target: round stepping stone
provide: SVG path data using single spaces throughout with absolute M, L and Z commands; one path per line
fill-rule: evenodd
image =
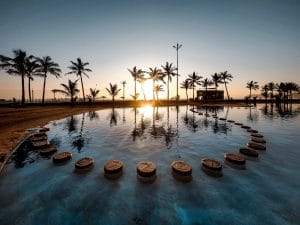
M 39 128 L 39 132 L 46 132 L 50 131 L 50 128 L 44 127 L 40 129 Z
M 241 128 L 249 130 L 247 129 L 251 129 L 251 127 L 246 125 L 242 125 Z
M 190 176 L 192 173 L 192 167 L 187 163 L 183 161 L 174 161 L 173 163 L 172 161 L 171 167 L 174 173 L 176 173 L 182 176 Z
M 244 125 L 243 124 L 238 122 L 236 122 L 233 124 L 240 126 Z
M 94 163 L 94 159 L 89 157 L 85 157 L 79 160 L 75 163 L 75 168 L 78 169 L 84 169 L 92 167 Z
M 31 137 L 30 141 L 31 140 L 33 142 L 35 142 L 47 140 L 47 136 L 33 137 L 35 136 Z
M 65 162 L 71 159 L 72 157 L 72 153 L 70 152 L 61 152 L 63 153 L 58 153 L 54 155 L 52 159 L 54 163 L 60 163 Z
M 225 121 L 227 119 L 223 118 L 219 118 L 219 120 Z
M 143 162 L 139 162 L 137 166 L 137 174 L 142 177 L 151 177 L 155 175 L 156 173 L 156 165 L 153 163 L 149 161 L 141 161 Z
M 253 157 L 258 157 L 259 154 L 254 150 L 247 147 L 242 147 L 244 148 L 240 148 L 239 151 L 241 153 L 248 156 Z
M 36 137 L 47 136 L 46 132 L 37 132 L 39 133 L 35 133 L 34 132 L 33 137 Z
M 247 132 L 252 133 L 258 133 L 258 131 L 253 129 L 247 129 Z
M 254 142 L 250 142 L 246 145 L 248 145 L 248 147 L 258 150 L 266 150 L 266 146 L 262 144 Z
M 37 141 L 31 142 L 33 149 L 37 149 L 35 150 L 47 148 L 50 144 L 48 140 L 45 140 L 41 141 Z
M 237 154 L 227 153 L 225 153 L 224 156 L 225 159 L 235 164 L 242 165 L 244 165 L 246 162 L 245 158 Z
M 200 112 L 200 113 L 197 114 L 202 115 L 204 114 Z
M 236 122 L 233 120 L 227 120 L 227 122 L 232 123 Z
M 264 136 L 258 133 L 251 133 L 250 136 L 253 137 L 259 138 L 263 138 Z
M 213 159 L 205 158 L 201 160 L 201 162 L 202 166 L 208 169 L 216 171 L 221 171 L 222 169 L 222 164 L 218 161 Z
M 110 160 L 106 162 L 104 166 L 104 172 L 107 174 L 117 174 L 121 172 L 122 172 L 123 166 L 123 162 L 120 160 Z
M 251 141 L 253 142 L 262 143 L 260 144 L 265 144 L 266 142 L 266 140 L 262 138 L 251 137 Z
M 56 152 L 57 150 L 58 149 L 54 146 L 49 146 L 45 148 L 40 150 L 39 149 L 39 153 L 43 156 L 47 156 L 52 154 Z

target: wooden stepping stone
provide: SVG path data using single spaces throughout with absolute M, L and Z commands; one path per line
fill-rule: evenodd
M 172 161 L 171 167 L 174 173 L 176 173 L 182 176 L 190 176 L 192 173 L 192 167 L 187 163 L 183 161 L 174 161 L 173 163 Z
M 226 121 L 226 119 L 224 118 L 219 118 L 219 120 Z
M 242 125 L 241 128 L 249 130 L 247 129 L 251 129 L 251 127 L 246 125 Z
M 223 170 L 222 169 L 222 164 L 218 161 L 213 159 L 205 158 L 201 160 L 201 162 L 202 166 L 210 170 L 219 171 Z
M 39 153 L 43 156 L 47 156 L 51 154 L 52 154 L 57 151 L 57 148 L 54 146 L 49 146 L 41 150 L 39 150 Z
M 44 127 L 40 129 L 39 128 L 39 132 L 46 132 L 50 131 L 50 128 Z
M 63 153 L 58 153 L 54 155 L 52 159 L 54 163 L 60 163 L 65 162 L 71 159 L 72 157 L 72 153 L 70 152 L 61 152 Z
M 75 168 L 78 169 L 84 169 L 92 167 L 94 163 L 94 159 L 90 157 L 85 157 L 79 160 L 75 163 Z
M 33 147 L 33 149 L 42 149 L 47 148 L 50 144 L 48 140 L 45 140 L 41 141 L 37 141 L 31 142 L 31 143 Z
M 47 136 L 33 137 L 35 136 L 31 137 L 30 141 L 31 140 L 33 142 L 37 142 L 47 140 Z
M 123 166 L 123 162 L 120 160 L 110 160 L 106 162 L 104 166 L 104 172 L 107 174 L 117 174 L 121 172 L 122 172 Z
M 227 120 L 227 122 L 232 123 L 236 122 L 233 120 Z
M 258 131 L 253 129 L 247 129 L 247 132 L 252 133 L 258 133 Z
M 204 114 L 200 112 L 200 113 L 197 114 L 202 115 Z
M 46 132 L 37 132 L 39 133 L 35 133 L 34 132 L 33 137 L 36 137 L 47 136 Z
M 248 145 L 248 147 L 258 150 L 266 150 L 266 146 L 262 144 L 254 142 L 250 142 L 246 145 Z
M 155 175 L 156 173 L 156 165 L 153 163 L 149 161 L 141 161 L 143 162 L 139 162 L 137 166 L 137 174 L 142 177 L 151 177 Z
M 233 124 L 240 126 L 244 125 L 243 124 L 238 122 L 236 122 Z
M 251 141 L 253 142 L 262 143 L 260 144 L 265 144 L 266 142 L 266 140 L 262 138 L 251 137 Z
M 259 138 L 263 138 L 264 136 L 258 133 L 251 133 L 250 136 L 253 137 Z
M 246 162 L 245 158 L 237 154 L 227 153 L 225 153 L 224 156 L 225 159 L 235 164 L 242 165 L 244 165 Z
M 240 148 L 239 151 L 241 153 L 248 156 L 253 157 L 258 157 L 259 154 L 254 150 L 247 147 L 242 147 L 244 148 Z
M 210 117 L 210 115 L 209 114 L 205 114 L 206 117 Z
M 219 117 L 214 115 L 212 117 L 216 119 Z

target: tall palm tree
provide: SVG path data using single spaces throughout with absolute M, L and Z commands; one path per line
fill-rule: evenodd
M 134 100 L 137 100 L 137 98 L 136 85 L 137 79 L 144 74 L 144 71 L 140 70 L 142 69 L 137 69 L 135 65 L 132 70 L 128 69 L 128 70 L 131 74 L 134 79 L 134 86 L 135 84 L 134 89 Z
M 87 74 L 87 72 L 92 72 L 92 70 L 88 68 L 85 67 L 89 65 L 89 63 L 87 62 L 82 62 L 81 58 L 78 57 L 77 60 L 77 62 L 70 61 L 72 65 L 68 67 L 71 71 L 66 74 L 75 74 L 79 77 L 80 77 L 82 89 L 83 99 L 84 103 L 85 101 L 85 97 L 83 81 L 82 76 L 84 75 L 88 78 L 90 77 Z
M 286 99 L 287 87 L 286 83 L 282 82 L 276 85 L 276 87 L 280 98 L 281 98 L 283 94 L 283 100 L 284 100 Z
M 63 90 L 59 89 L 53 89 L 52 92 L 54 93 L 58 92 L 59 93 L 65 94 L 65 95 L 70 97 L 70 100 L 73 105 L 75 98 L 76 100 L 76 94 L 80 92 L 78 88 L 77 89 L 77 85 L 78 79 L 73 82 L 70 80 L 68 80 L 68 84 L 60 84 L 63 88 Z
M 269 89 L 268 88 L 268 84 L 267 84 L 263 86 L 262 85 L 261 91 L 261 95 L 264 96 L 266 101 L 267 101 L 268 93 Z
M 223 82 L 225 86 L 227 97 L 228 101 L 230 98 L 227 87 L 227 83 L 230 81 L 232 81 L 233 76 L 226 71 L 222 72 L 221 71 L 220 75 Z
M 203 76 L 198 76 L 196 72 L 191 73 L 193 74 L 188 75 L 188 79 L 187 79 L 190 83 L 191 86 L 193 90 L 193 101 L 195 100 L 194 95 L 194 90 L 196 86 L 196 85 L 200 85 L 201 83 L 201 81 L 200 81 L 202 77 Z
M 155 85 L 154 87 L 154 91 L 156 94 L 156 99 L 158 102 L 158 93 L 164 91 L 163 89 L 163 85 Z
M 178 70 L 174 67 L 173 67 L 172 63 L 170 63 L 166 62 L 165 66 L 162 65 L 161 67 L 163 68 L 163 73 L 165 77 L 166 75 L 167 79 L 167 99 L 169 102 L 169 82 L 172 82 L 172 76 L 176 76 L 176 72 L 174 71 Z
M 251 94 L 252 89 L 253 90 L 257 90 L 259 87 L 258 82 L 252 80 L 247 82 L 247 86 L 246 86 L 249 90 L 249 97 L 250 99 L 252 95 Z
M 61 71 L 58 64 L 53 62 L 51 57 L 50 56 L 46 56 L 42 58 L 36 58 L 36 61 L 38 65 L 37 73 L 38 72 L 44 77 L 43 88 L 42 103 L 44 104 L 45 95 L 45 91 L 47 74 L 49 74 L 53 75 L 57 78 L 61 77 L 60 76 Z
M 21 76 L 22 85 L 21 94 L 22 98 L 21 103 L 23 106 L 25 103 L 25 88 L 24 81 L 26 73 L 26 62 L 27 56 L 26 52 L 20 49 L 16 50 L 13 50 L 14 57 L 12 58 L 2 55 L 0 55 L 0 68 L 5 70 L 9 75 L 17 75 Z M 30 58 L 33 56 L 29 56 Z
M 30 57 L 27 57 L 25 62 L 26 70 L 26 75 L 28 79 L 28 89 L 29 99 L 30 103 L 32 101 L 31 94 L 31 81 L 35 80 L 34 79 L 33 76 L 39 75 L 37 71 L 38 67 L 38 64 L 34 61 L 32 61 Z
M 123 87 L 123 95 L 122 98 L 124 102 L 125 99 L 125 85 L 127 84 L 126 81 L 122 81 L 121 83 Z
M 290 96 L 291 101 L 293 97 L 292 94 L 294 92 L 299 92 L 299 87 L 296 83 L 292 82 L 287 82 L 286 85 L 287 92 L 287 96 Z
M 181 84 L 180 88 L 184 88 L 186 92 L 186 100 L 188 103 L 188 89 L 192 89 L 190 88 L 192 87 L 188 79 L 187 79 L 185 80 L 184 80 Z
M 112 96 L 112 100 L 114 104 L 115 95 L 116 97 L 121 89 L 118 89 L 118 88 L 117 84 L 112 85 L 110 82 L 110 86 L 109 90 L 107 87 L 106 89 L 108 93 Z
M 141 85 L 141 89 L 144 97 L 144 100 L 146 100 L 146 97 L 144 89 L 144 84 L 148 79 L 149 78 L 145 78 L 144 75 L 142 75 L 138 77 L 137 80 Z
M 208 78 L 205 78 L 201 83 L 203 88 L 204 86 L 205 90 L 205 100 L 207 100 L 207 95 L 208 87 L 214 84 L 214 82 Z
M 222 79 L 220 75 L 221 74 L 215 73 L 212 75 L 210 76 L 212 76 L 212 80 L 215 86 L 215 102 L 217 98 L 217 89 L 220 83 L 222 83 Z
M 154 68 L 149 68 L 150 72 L 148 72 L 150 77 L 150 79 L 152 79 L 153 96 L 153 101 L 155 98 L 155 92 L 154 90 L 155 82 L 162 81 L 164 83 L 165 83 L 164 80 L 164 75 L 163 75 L 161 70 L 156 67 Z
M 270 82 L 266 85 L 268 86 L 268 91 L 272 92 L 271 93 L 270 96 L 272 100 L 273 98 L 273 93 L 276 86 L 274 83 L 275 82 Z
M 94 102 L 96 97 L 99 93 L 101 91 L 95 88 L 94 89 L 90 88 L 90 95 L 92 98 Z

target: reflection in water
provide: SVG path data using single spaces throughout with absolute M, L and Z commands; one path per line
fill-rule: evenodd
M 117 119 L 119 116 L 117 112 L 116 113 L 115 108 L 112 108 L 112 110 L 109 116 L 110 120 L 110 127 L 115 126 L 117 126 Z
M 28 164 L 30 164 L 34 162 L 39 158 L 39 154 L 36 154 L 36 152 L 32 150 L 32 149 L 31 145 L 29 141 L 25 141 L 18 150 L 13 153 L 11 160 L 14 162 L 15 168 L 22 168 Z
M 295 116 L 299 115 L 299 110 L 293 110 L 293 104 L 289 103 L 285 103 L 277 104 L 274 106 L 273 102 L 272 104 L 266 104 L 260 109 L 263 113 L 266 116 L 270 119 L 273 119 L 274 117 L 274 112 L 276 112 L 278 116 L 282 117 L 286 117 L 290 118 L 297 117 Z
M 97 120 L 99 120 L 99 114 L 95 111 L 90 111 L 89 113 L 88 111 L 88 116 L 90 119 L 90 121 Z
M 82 148 L 85 146 L 88 139 L 85 137 L 85 133 L 83 132 L 85 119 L 85 113 L 82 114 L 81 124 L 80 129 L 78 134 L 77 131 L 78 130 L 75 130 L 76 132 L 73 133 L 71 137 L 71 141 L 72 147 L 77 149 L 78 152 L 81 152 Z M 75 121 L 74 118 L 73 121 Z
M 66 125 L 69 133 L 76 132 L 78 128 L 77 129 L 78 121 L 73 115 L 69 117 L 66 119 Z
M 254 112 L 252 107 L 249 107 L 249 114 L 247 116 L 247 120 L 250 121 L 258 121 L 259 116 L 257 110 L 256 112 L 256 108 L 254 108 Z

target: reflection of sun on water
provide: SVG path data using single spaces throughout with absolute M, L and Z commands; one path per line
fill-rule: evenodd
M 151 118 L 152 116 L 153 111 L 153 107 L 149 105 L 146 105 L 140 108 L 141 115 L 142 113 L 144 117 Z

